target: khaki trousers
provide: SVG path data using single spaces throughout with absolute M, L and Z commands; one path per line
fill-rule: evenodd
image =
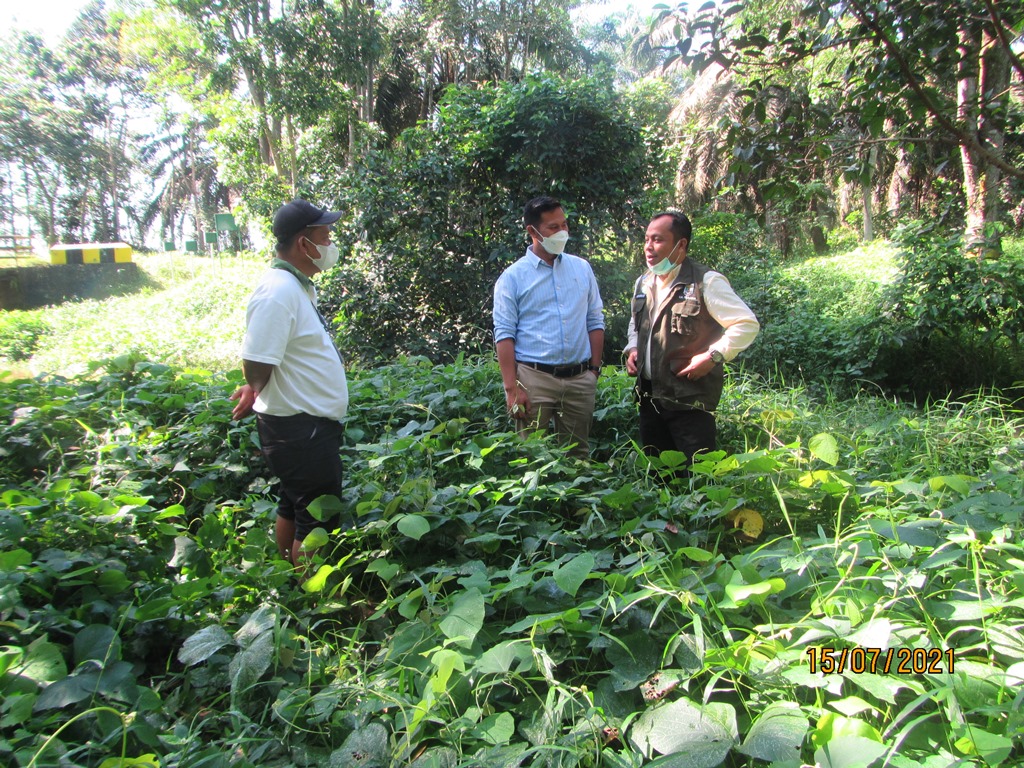
M 553 420 L 555 432 L 562 444 L 575 444 L 570 453 L 581 458 L 589 457 L 589 435 L 595 406 L 597 377 L 588 371 L 571 378 L 559 378 L 518 363 L 517 368 L 517 380 L 529 396 L 535 417 L 518 430 L 521 436 L 540 429 L 547 430 Z

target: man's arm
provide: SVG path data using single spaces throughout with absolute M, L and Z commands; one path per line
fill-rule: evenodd
M 694 356 L 689 365 L 678 372 L 676 376 L 698 379 L 710 372 L 716 365 L 711 356 L 712 350 L 720 352 L 726 361 L 730 361 L 751 344 L 761 328 L 755 315 L 741 298 L 735 293 L 727 279 L 718 273 L 709 272 L 705 279 L 703 290 L 704 297 L 709 313 L 724 329 L 723 336 L 704 352 Z
M 515 344 L 514 340 L 509 338 L 496 342 L 496 350 L 509 414 L 518 420 L 529 420 L 532 416 L 532 406 L 527 391 L 519 384 L 516 371 Z
M 232 418 L 239 419 L 246 417 L 252 412 L 252 408 L 256 398 L 269 382 L 275 368 L 272 364 L 243 360 L 242 369 L 247 383 L 231 394 L 230 399 L 238 401 L 232 412 Z
M 603 361 L 603 356 L 605 332 L 603 328 L 598 328 L 588 332 L 591 353 L 590 366 L 597 369 L 594 373 L 596 379 L 600 374 L 600 368 Z
M 627 333 L 627 345 L 624 351 L 626 370 L 629 375 L 634 376 L 638 374 L 637 359 L 637 353 L 638 333 L 636 327 L 635 318 L 631 313 Z

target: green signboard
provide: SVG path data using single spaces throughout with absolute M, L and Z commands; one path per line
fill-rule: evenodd
M 219 213 L 215 215 L 215 227 L 217 231 L 234 231 L 238 229 L 232 213 Z
M 218 242 L 218 236 L 217 232 L 205 232 L 204 235 L 205 243 L 210 244 L 216 245 Z
M 196 240 L 185 240 L 185 251 L 191 253 L 197 253 L 199 249 L 198 248 L 198 244 Z
M 175 242 L 172 240 L 164 240 L 163 246 L 165 251 L 175 251 Z

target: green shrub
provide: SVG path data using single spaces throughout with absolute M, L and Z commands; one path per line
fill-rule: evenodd
M 933 225 L 916 223 L 903 226 L 896 232 L 900 266 L 898 277 L 886 292 L 878 323 L 874 326 L 877 381 L 893 390 L 921 397 L 942 397 L 986 387 L 1009 388 L 1024 383 L 1024 260 L 1010 250 L 1001 259 L 982 259 L 965 256 L 961 236 L 946 236 Z
M 51 330 L 44 311 L 9 311 L 0 315 L 0 357 L 13 361 L 23 361 L 28 359 L 34 354 L 42 338 Z

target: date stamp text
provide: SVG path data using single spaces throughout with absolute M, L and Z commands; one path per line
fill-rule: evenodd
M 806 651 L 810 671 L 813 675 L 819 671 L 825 674 L 841 674 L 847 671 L 856 674 L 893 674 L 898 675 L 954 673 L 954 649 L 896 648 L 881 649 L 873 647 L 829 648 L 811 646 Z

